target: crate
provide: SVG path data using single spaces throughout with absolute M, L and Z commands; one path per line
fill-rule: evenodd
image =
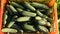
M 59 34 L 58 27 L 58 23 L 57 10 L 57 3 L 55 1 L 54 6 L 54 10 L 52 14 L 51 15 L 53 19 L 53 22 L 51 32 L 48 34 Z M 7 34 L 1 31 L 3 25 L 2 24 L 3 17 L 4 7 L 7 1 L 8 0 L 1 0 L 1 4 L 0 13 L 0 34 Z M 40 32 L 36 31 L 38 32 L 24 32 L 23 34 L 42 34 L 44 33 Z M 23 33 L 9 33 L 12 34 L 21 34 Z M 55 0 L 50 0 L 53 1 Z M 37 1 L 38 0 L 36 0 L 36 1 Z M 51 2 L 50 1 L 50 3 L 51 3 Z M 48 3 L 48 5 L 49 5 L 49 4 Z

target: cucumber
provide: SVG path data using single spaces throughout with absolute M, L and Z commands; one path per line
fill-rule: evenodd
M 20 17 L 15 20 L 19 22 L 29 21 L 30 19 L 30 17 Z
M 7 21 L 6 21 L 8 17 L 7 13 L 8 13 L 7 9 L 4 14 L 4 21 L 3 19 L 4 24 L 3 22 L 4 26 L 6 25 Z
M 14 33 L 19 32 L 15 29 L 9 28 L 4 28 L 3 27 L 2 32 L 9 32 Z
M 46 26 L 51 27 L 51 23 L 47 22 L 46 21 Z
M 49 14 L 53 13 L 54 8 L 53 10 L 53 8 L 50 8 L 47 13 L 46 15 L 51 15 Z
M 47 21 L 45 18 L 42 18 L 42 20 Z
M 24 24 L 24 29 L 31 31 L 36 31 L 33 26 L 26 24 Z
M 38 25 L 39 32 L 40 31 L 45 32 L 49 32 L 47 28 L 43 26 Z
M 32 1 L 31 5 L 36 8 L 39 9 L 49 9 L 49 7 L 47 5 L 39 3 L 33 2 Z
M 32 6 L 30 5 L 31 4 L 25 1 L 24 4 L 24 6 L 33 11 L 37 10 Z
M 37 13 L 40 17 L 45 18 L 49 18 L 47 16 L 43 14 L 38 10 L 37 9 Z
M 24 7 L 19 4 L 15 2 L 9 2 L 10 4 L 17 8 L 25 9 L 24 8 Z
M 43 20 L 41 20 L 37 22 L 39 23 L 37 24 L 42 25 L 46 25 L 46 22 Z
M 19 11 L 17 12 L 22 12 L 23 10 L 19 8 L 15 8 Z
M 11 27 L 16 29 L 20 32 L 22 32 L 23 31 L 21 27 L 15 24 Z
M 51 23 L 52 23 L 53 19 L 51 18 L 46 18 L 47 21 Z
M 22 15 L 31 17 L 35 17 L 36 15 L 36 13 L 31 12 L 27 11 L 23 11 L 22 14 Z
M 42 18 L 38 16 L 36 16 L 35 19 L 37 20 L 41 20 Z
M 18 11 L 11 5 L 9 5 L 10 9 L 15 13 Z
M 13 13 L 10 8 L 8 4 L 6 7 L 6 11 L 7 10 L 9 15 L 11 16 L 12 15 L 13 17 Z
M 8 24 L 7 28 L 8 26 L 8 28 L 12 27 L 12 25 L 16 22 L 12 21 Z

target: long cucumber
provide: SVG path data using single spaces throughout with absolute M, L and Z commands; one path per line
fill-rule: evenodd
M 9 28 L 4 28 L 3 27 L 2 32 L 10 32 L 14 33 L 19 32 L 15 29 Z
M 50 8 L 46 5 L 39 3 L 33 2 L 30 4 L 36 8 L 41 9 L 48 9 Z
M 31 12 L 27 11 L 23 11 L 22 14 L 22 15 L 26 16 L 35 17 L 36 15 L 36 13 Z

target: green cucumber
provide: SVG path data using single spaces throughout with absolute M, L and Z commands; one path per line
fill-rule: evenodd
M 20 12 L 24 11 L 23 10 L 19 8 L 15 8 Z
M 16 22 L 12 21 L 8 24 L 7 28 L 8 26 L 8 28 L 12 27 L 12 25 Z
M 10 32 L 14 33 L 19 32 L 15 29 L 9 28 L 4 28 L 3 27 L 2 32 Z
M 43 26 L 38 25 L 39 32 L 40 31 L 45 32 L 49 32 L 47 28 Z
M 36 31 L 33 26 L 26 24 L 24 24 L 24 29 L 31 31 Z
M 36 16 L 35 19 L 37 20 L 41 20 L 42 18 L 38 16 Z
M 39 3 L 33 2 L 32 1 L 31 5 L 36 8 L 41 9 L 49 9 L 49 7 L 47 5 Z
M 24 5 L 24 6 L 33 11 L 37 10 L 27 2 L 25 0 Z
M 49 18 L 47 16 L 43 14 L 38 10 L 37 9 L 37 13 L 40 17 L 45 18 Z
M 27 11 L 23 11 L 22 14 L 22 15 L 26 16 L 35 17 L 36 15 L 36 13 L 31 12 Z
M 53 19 L 51 18 L 46 18 L 47 21 L 51 23 L 52 23 Z
M 15 7 L 23 9 L 25 8 L 19 4 L 15 2 L 8 2 Z
M 51 23 L 47 22 L 46 21 L 46 26 L 51 27 Z
M 11 5 L 9 5 L 10 8 L 14 13 L 18 11 Z
M 20 17 L 15 20 L 19 22 L 29 21 L 30 19 L 30 17 Z
M 4 26 L 6 25 L 7 21 L 6 21 L 8 17 L 7 13 L 8 13 L 7 9 L 4 14 L 4 21 L 3 19 L 4 24 L 3 22 Z
M 39 23 L 37 24 L 41 25 L 45 25 L 47 23 L 43 20 L 41 20 L 37 22 Z

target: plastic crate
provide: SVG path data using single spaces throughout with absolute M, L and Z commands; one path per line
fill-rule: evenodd
M 59 34 L 58 26 L 58 22 L 57 11 L 57 3 L 55 1 L 54 6 L 54 10 L 52 16 L 53 19 L 52 30 L 49 34 Z M 1 0 L 1 4 L 0 13 L 0 34 L 7 34 L 1 31 L 3 25 L 2 24 L 3 17 L 4 7 L 7 1 L 8 0 Z M 26 32 L 23 34 L 44 34 L 39 32 L 35 32 L 33 33 L 34 32 L 27 33 Z M 17 34 L 21 34 L 19 33 L 14 33 Z M 53 1 L 55 0 L 50 0 Z M 12 32 L 11 34 L 13 34 Z M 51 2 L 50 1 L 50 3 L 51 3 Z

